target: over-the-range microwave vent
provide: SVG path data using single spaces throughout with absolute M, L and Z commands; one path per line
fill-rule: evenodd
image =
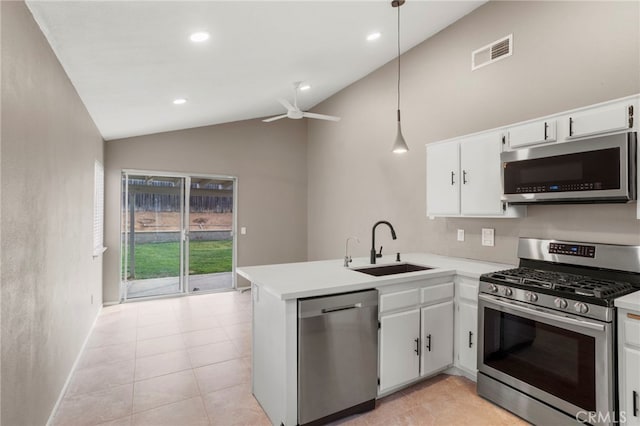
M 500 39 L 486 45 L 472 52 L 472 71 L 505 58 L 511 56 L 513 52 L 513 33 Z

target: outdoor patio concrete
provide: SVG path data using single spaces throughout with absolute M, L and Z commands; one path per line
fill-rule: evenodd
M 136 280 L 130 281 L 127 296 L 128 299 L 142 297 L 147 297 L 179 293 L 179 281 L 178 277 L 166 277 L 160 278 Z M 189 292 L 205 292 L 224 289 L 229 289 L 233 287 L 232 272 L 223 272 L 219 273 L 195 275 L 189 276 Z

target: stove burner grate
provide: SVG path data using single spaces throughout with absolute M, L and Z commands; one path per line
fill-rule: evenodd
M 494 274 L 489 274 L 492 278 L 509 283 L 558 291 L 564 293 L 569 293 L 601 299 L 610 299 L 627 293 L 634 288 L 630 283 L 596 278 L 588 276 L 535 269 L 523 267 L 495 272 Z

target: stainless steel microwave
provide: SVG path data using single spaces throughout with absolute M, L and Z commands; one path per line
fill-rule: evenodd
M 545 203 L 624 203 L 636 200 L 637 135 L 634 131 L 602 137 L 567 142 L 506 152 L 501 153 L 503 193 L 502 200 L 514 204 Z

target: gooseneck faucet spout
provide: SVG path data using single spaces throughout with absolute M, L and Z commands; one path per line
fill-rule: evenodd
M 372 245 L 370 259 L 370 264 L 376 264 L 376 258 L 382 257 L 382 247 L 380 247 L 380 253 L 376 252 L 375 236 L 375 232 L 378 225 L 383 224 L 387 225 L 390 228 L 392 239 L 396 241 L 397 237 L 394 229 L 390 222 L 386 221 L 379 221 L 374 224 L 372 231 Z

